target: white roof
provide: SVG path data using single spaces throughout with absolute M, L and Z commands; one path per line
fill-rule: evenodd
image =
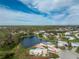
M 63 46 L 68 43 L 63 41 L 58 41 L 58 46 Z
M 79 43 L 71 43 L 72 46 L 79 46 Z

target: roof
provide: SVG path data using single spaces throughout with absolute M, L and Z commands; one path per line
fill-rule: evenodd
M 73 47 L 74 46 L 78 46 L 79 48 L 79 43 L 71 43 Z

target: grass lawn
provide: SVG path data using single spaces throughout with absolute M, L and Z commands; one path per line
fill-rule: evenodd
M 22 47 L 20 43 L 19 45 L 18 45 L 12 50 L 15 54 L 14 59 L 26 59 L 28 55 L 28 49 Z

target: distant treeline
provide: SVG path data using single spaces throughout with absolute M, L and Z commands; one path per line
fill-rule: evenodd
M 52 29 L 65 28 L 72 28 L 76 29 L 79 28 L 79 25 L 7 25 L 3 26 L 0 26 L 0 29 L 7 29 L 5 28 L 10 29 L 18 29 L 21 30 L 19 29 L 25 30 L 23 29 L 28 30 L 40 30 L 44 29 L 42 30 L 48 29 Z

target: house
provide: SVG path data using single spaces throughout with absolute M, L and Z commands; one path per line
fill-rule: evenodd
M 79 43 L 72 43 L 70 44 L 74 47 L 79 47 Z
M 27 32 L 22 30 L 18 32 L 21 33 L 26 34 Z
M 63 46 L 68 45 L 68 43 L 63 41 L 58 41 L 58 47 L 62 47 Z
M 73 36 L 65 36 L 65 38 L 67 38 L 69 40 L 74 40 L 76 38 Z
M 42 43 L 40 43 L 38 44 L 33 47 L 40 48 L 44 48 L 46 45 Z
M 76 38 L 79 38 L 79 33 L 77 33 L 75 34 Z
M 40 32 L 37 31 L 33 32 L 33 33 L 38 35 L 39 33 Z
M 47 39 L 49 35 L 49 33 L 44 33 L 43 36 L 46 40 Z
M 65 32 L 65 36 L 70 36 L 71 34 L 71 32 Z
M 57 52 L 57 48 L 55 48 L 55 44 L 54 46 L 51 42 L 41 42 L 47 46 L 48 52 L 52 53 L 56 53 Z
M 72 36 L 71 37 L 70 35 L 69 40 L 74 40 L 76 38 Z
M 45 33 L 45 31 L 44 30 L 40 30 L 39 33 Z
M 50 33 L 50 35 L 54 35 L 54 33 Z
M 47 56 L 48 54 L 47 49 L 43 48 L 38 48 L 34 49 L 30 49 L 29 54 L 35 56 Z

